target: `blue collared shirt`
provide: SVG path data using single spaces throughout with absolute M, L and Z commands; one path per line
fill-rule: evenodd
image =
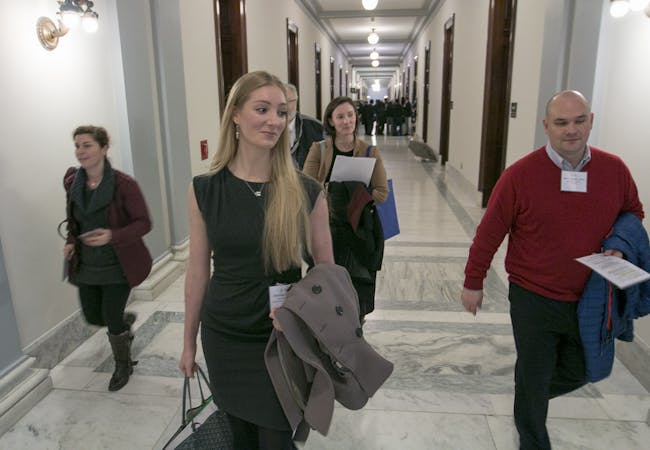
M 581 171 L 584 166 L 589 162 L 591 158 L 591 154 L 589 146 L 587 145 L 583 157 L 579 163 L 575 168 L 556 151 L 552 147 L 549 142 L 548 144 L 547 142 L 546 149 L 547 154 L 552 161 L 557 166 L 562 170 L 569 171 Z

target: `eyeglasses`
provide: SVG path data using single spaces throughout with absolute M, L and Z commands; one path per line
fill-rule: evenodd
M 288 99 L 287 100 L 288 103 L 296 102 L 297 100 L 297 98 L 290 98 Z

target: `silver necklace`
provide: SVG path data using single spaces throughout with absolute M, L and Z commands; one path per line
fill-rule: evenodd
M 252 188 L 248 181 L 244 180 L 243 180 L 249 189 L 253 194 L 253 195 L 257 197 L 261 197 L 262 195 L 263 190 L 266 184 L 267 183 L 262 182 L 262 184 L 259 190 L 257 190 L 257 191 Z

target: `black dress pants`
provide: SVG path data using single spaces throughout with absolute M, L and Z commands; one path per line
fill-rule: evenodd
M 520 449 L 550 449 L 551 447 L 546 425 L 549 399 L 571 392 L 585 384 L 585 365 L 577 318 L 577 302 L 567 302 L 549 299 L 511 283 L 509 290 L 510 312 L 516 349 L 514 419 L 520 438 Z
M 107 326 L 110 334 L 117 335 L 127 331 L 129 327 L 124 321 L 124 312 L 131 289 L 129 284 L 91 285 L 79 284 L 78 287 L 83 314 L 87 322 L 93 325 L 100 326 Z

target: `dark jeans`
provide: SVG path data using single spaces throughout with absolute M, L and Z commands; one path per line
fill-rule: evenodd
M 515 370 L 515 389 L 514 412 L 515 423 L 520 437 L 520 449 L 550 449 L 551 447 L 546 425 L 549 399 L 559 396 L 585 385 L 585 365 L 577 318 L 577 302 L 566 302 L 554 300 L 541 296 L 512 283 L 509 290 L 510 312 L 517 355 Z
M 100 326 L 107 326 L 109 334 L 118 335 L 128 330 L 128 326 L 124 321 L 124 312 L 131 288 L 126 284 L 96 285 L 88 285 L 80 284 L 78 287 L 83 314 L 87 322 L 93 325 Z
M 233 435 L 235 450 L 295 450 L 296 448 L 292 440 L 292 435 L 291 431 L 283 431 L 275 430 L 259 426 L 252 423 L 228 414 L 227 414 Z

